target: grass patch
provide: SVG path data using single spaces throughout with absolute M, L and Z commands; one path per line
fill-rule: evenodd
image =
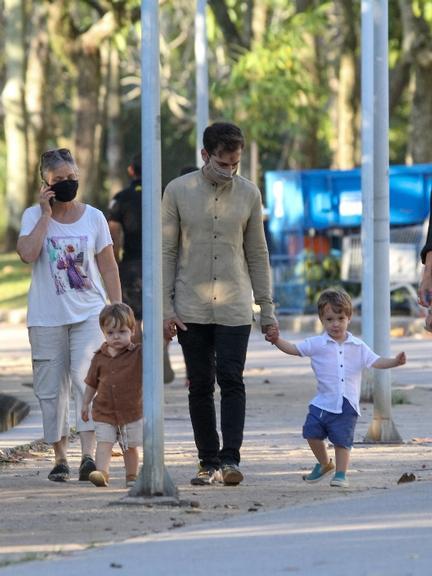
M 406 394 L 406 393 L 400 390 L 392 390 L 392 398 L 391 396 L 392 401 L 392 405 L 396 405 L 409 404 L 411 403 Z
M 11 566 L 27 562 L 44 560 L 48 557 L 48 553 L 29 552 L 22 555 L 16 558 L 12 558 L 3 560 L 0 560 L 0 568 Z
M 27 296 L 31 279 L 31 266 L 23 263 L 15 252 L 0 254 L 0 309 L 4 310 L 8 310 L 20 308 L 25 308 L 27 305 Z

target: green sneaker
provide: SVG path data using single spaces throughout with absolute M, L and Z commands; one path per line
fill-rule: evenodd
M 303 480 L 309 483 L 313 483 L 317 482 L 321 480 L 326 476 L 334 471 L 335 466 L 330 458 L 329 463 L 325 466 L 321 466 L 318 462 L 314 467 L 310 474 L 303 476 Z

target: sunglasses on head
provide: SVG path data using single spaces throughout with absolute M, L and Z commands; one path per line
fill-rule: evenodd
M 39 168 L 41 177 L 43 180 L 43 175 L 45 166 L 51 158 L 60 159 L 67 162 L 74 163 L 73 158 L 71 153 L 69 149 L 63 148 L 54 149 L 48 150 L 42 153 L 40 159 L 40 164 Z
M 57 157 L 59 156 L 64 159 L 71 159 L 72 155 L 69 149 L 63 148 L 59 148 L 57 149 L 47 150 L 41 154 L 41 161 L 42 161 L 50 157 Z

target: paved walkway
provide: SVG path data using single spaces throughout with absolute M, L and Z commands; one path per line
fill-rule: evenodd
M 284 574 L 299 574 L 308 576 L 426 576 L 431 573 L 432 555 L 432 482 L 407 486 L 379 494 L 357 496 L 346 500 L 329 501 L 261 514 L 250 515 L 219 523 L 142 538 L 137 538 L 124 543 L 51 560 L 11 566 L 0 570 L 1 576 L 67 576 L 113 574 L 136 576 L 147 574 L 154 576 L 202 576 L 239 575 L 256 576 Z
M 253 512 L 217 523 L 204 523 L 187 528 L 182 528 L 66 556 L 56 557 L 43 561 L 22 563 L 0 568 L 1 576 L 96 575 L 108 573 L 131 576 L 149 573 L 153 576 L 171 575 L 192 576 L 230 574 L 253 576 L 273 575 L 289 573 L 316 576 L 423 576 L 431 573 L 432 557 L 432 483 L 425 472 L 422 481 L 381 490 L 375 484 L 375 490 L 361 494 L 347 493 L 346 498 L 333 499 L 324 492 L 322 501 L 293 506 L 272 512 Z M 21 327 L 3 327 L 0 331 L 0 391 L 17 395 L 31 403 L 32 411 L 22 423 L 11 431 L 0 434 L 0 449 L 28 443 L 42 437 L 40 415 L 30 386 L 31 377 L 14 375 L 29 373 L 29 349 L 26 333 Z M 402 392 L 416 387 L 424 390 L 425 406 L 407 404 L 396 408 L 398 429 L 405 440 L 432 436 L 431 421 L 428 415 L 432 401 L 432 366 L 431 343 L 430 339 L 405 338 L 392 341 L 392 353 L 404 349 L 408 357 L 408 365 L 393 372 L 395 384 Z M 265 343 L 259 334 L 253 333 L 246 370 L 247 377 L 261 372 L 263 366 L 271 366 L 272 382 L 286 383 L 287 389 L 300 388 L 310 373 L 309 365 L 304 359 L 290 358 L 278 353 Z M 245 441 L 256 451 L 257 445 L 277 457 L 277 436 L 286 437 L 288 431 L 294 448 L 301 442 L 299 428 L 304 415 L 304 406 L 300 403 L 295 405 L 288 393 L 277 392 L 272 398 L 273 405 L 285 403 L 289 421 L 284 429 L 278 428 L 280 420 L 276 419 L 274 429 L 259 418 L 259 409 L 249 417 Z M 188 420 L 183 412 L 181 417 L 174 417 L 165 422 L 169 450 L 179 450 L 178 438 L 190 436 Z M 181 356 L 178 346 L 174 344 L 171 351 L 176 369 L 181 371 Z M 245 468 L 259 470 L 260 463 L 253 459 L 248 462 L 248 450 L 245 445 Z M 370 418 L 370 408 L 359 424 L 359 433 L 364 433 Z M 270 404 L 265 404 L 261 410 L 271 410 Z M 373 478 L 373 470 L 369 468 L 366 475 Z

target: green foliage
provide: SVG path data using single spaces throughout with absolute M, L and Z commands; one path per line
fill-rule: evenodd
M 308 130 L 311 124 L 318 124 L 324 137 L 328 132 L 327 114 L 322 113 L 328 97 L 328 89 L 317 82 L 317 75 L 313 39 L 324 31 L 326 23 L 326 13 L 322 6 L 315 12 L 300 13 L 292 16 L 270 28 L 260 44 L 255 45 L 253 50 L 245 53 L 233 66 L 229 77 L 212 86 L 215 103 L 224 113 L 242 125 L 250 138 L 259 141 L 262 148 L 269 150 L 280 148 L 283 135 L 289 130 L 292 140 Z
M 0 254 L 0 309 L 7 310 L 25 307 L 27 303 L 27 295 L 30 284 L 31 274 L 31 267 L 21 261 L 16 253 L 8 253 L 4 254 Z
M 303 280 L 305 284 L 305 307 L 306 311 L 314 311 L 320 294 L 325 289 L 340 283 L 340 259 L 332 254 L 325 255 L 316 253 L 311 250 L 305 250 L 302 254 L 293 271 L 295 277 Z
M 398 405 L 409 404 L 411 403 L 405 392 L 401 390 L 392 390 L 391 395 L 391 401 L 392 405 Z
M 0 246 L 1 246 L 3 237 L 4 238 L 6 227 L 6 202 L 5 191 L 6 169 L 6 165 L 5 144 L 3 136 L 3 132 L 4 131 L 0 130 Z

